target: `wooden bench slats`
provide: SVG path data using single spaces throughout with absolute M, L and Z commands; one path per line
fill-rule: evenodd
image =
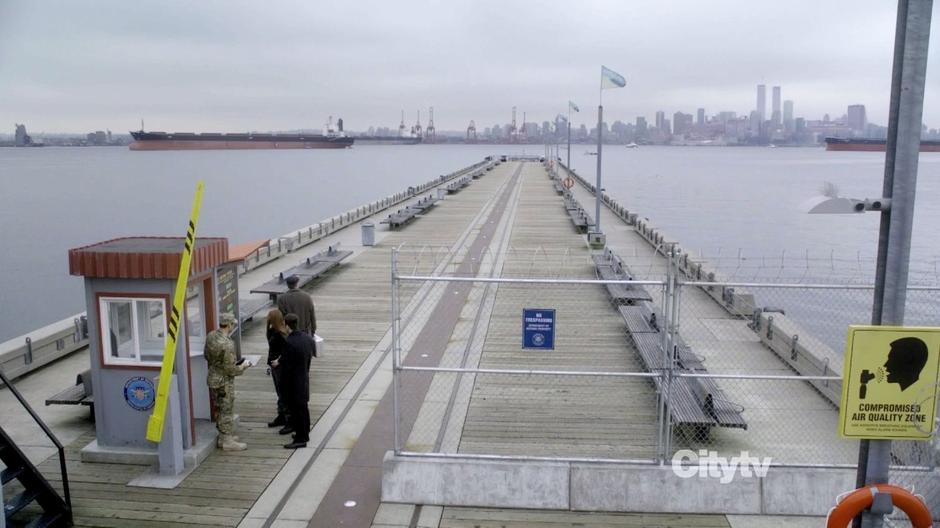
M 661 336 L 657 333 L 639 333 L 631 336 L 637 351 L 647 370 L 651 372 L 655 372 L 663 370 L 665 366 L 661 344 Z
M 697 387 L 692 387 L 700 392 L 697 395 L 702 403 L 705 410 L 722 426 L 747 429 L 747 424 L 741 414 L 742 408 L 727 399 L 724 393 L 720 388 L 715 380 L 710 378 L 698 378 L 689 381 L 698 381 Z
M 621 305 L 618 309 L 622 316 L 630 333 L 632 334 L 649 333 L 654 333 L 658 334 L 659 330 L 651 327 L 644 309 L 639 306 Z
M 622 284 L 607 284 L 607 288 L 612 300 L 618 302 L 623 299 L 629 302 L 617 306 L 644 367 L 650 372 L 661 372 L 675 360 L 673 367 L 677 372 L 707 372 L 702 358 L 696 355 L 680 336 L 676 336 L 675 357 L 671 359 L 663 357 L 661 329 L 649 324 L 656 313 L 652 305 L 652 298 L 645 289 Z M 707 429 L 713 426 L 747 429 L 747 424 L 742 415 L 743 408 L 728 400 L 713 378 L 674 378 L 669 393 L 669 412 L 675 424 L 705 429 L 699 434 L 707 434 Z M 627 279 L 629 275 L 618 258 L 606 251 L 604 255 L 593 255 L 597 276 L 604 280 Z M 658 391 L 662 389 L 662 379 L 653 379 Z
M 57 404 L 66 405 L 87 404 L 82 402 L 85 398 L 85 389 L 83 385 L 76 385 L 66 389 L 47 399 L 44 404 L 49 405 Z
M 239 322 L 242 323 L 251 319 L 260 311 L 271 304 L 270 299 L 262 298 L 239 298 L 238 302 L 239 310 Z
M 669 403 L 670 411 L 677 423 L 696 426 L 714 426 L 717 422 L 704 411 L 698 401 L 694 396 L 692 386 L 696 380 L 691 380 L 687 378 L 674 378 L 669 391 Z

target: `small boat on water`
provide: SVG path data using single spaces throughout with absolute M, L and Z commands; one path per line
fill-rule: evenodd
M 639 147 L 639 145 L 633 142 L 632 142 L 625 145 L 626 148 L 630 148 L 634 149 Z

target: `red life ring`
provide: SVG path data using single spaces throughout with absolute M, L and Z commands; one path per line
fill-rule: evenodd
M 888 484 L 877 484 L 854 490 L 844 497 L 829 513 L 827 520 L 827 528 L 846 528 L 858 514 L 872 505 L 876 489 L 879 493 L 890 493 L 893 505 L 904 511 L 909 518 L 914 528 L 929 528 L 933 526 L 932 516 L 922 499 L 904 488 Z

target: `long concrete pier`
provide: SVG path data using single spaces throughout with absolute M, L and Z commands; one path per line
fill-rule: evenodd
M 310 369 L 312 438 L 306 449 L 284 450 L 285 438 L 265 426 L 276 412 L 273 385 L 263 368 L 254 368 L 236 381 L 239 437 L 250 446 L 244 453 L 216 451 L 174 490 L 130 488 L 126 484 L 148 469 L 141 466 L 81 462 L 79 451 L 94 438 L 94 428 L 81 408 L 41 408 L 41 414 L 67 443 L 75 522 L 79 526 L 361 526 L 365 527 L 574 526 L 816 526 L 838 492 L 853 488 L 854 451 L 835 439 L 835 409 L 826 392 L 809 382 L 765 383 L 718 380 L 729 399 L 746 403 L 747 429 L 715 429 L 706 446 L 677 435 L 674 447 L 707 448 L 726 453 L 772 451 L 776 458 L 805 461 L 805 445 L 818 446 L 810 462 L 827 466 L 827 472 L 814 473 L 813 498 L 795 492 L 810 476 L 796 468 L 772 468 L 766 479 L 720 487 L 694 479 L 678 482 L 657 460 L 657 395 L 648 377 L 599 375 L 645 372 L 620 315 L 601 284 L 557 287 L 520 283 L 401 281 L 398 296 L 404 366 L 483 370 L 544 370 L 598 374 L 542 378 L 481 373 L 403 371 L 397 395 L 393 394 L 392 253 L 398 247 L 401 275 L 497 278 L 551 277 L 588 281 L 597 279 L 591 250 L 574 226 L 542 163 L 535 160 L 513 160 L 500 164 L 481 164 L 426 183 L 387 202 L 364 206 L 326 228 L 305 228 L 258 253 L 239 279 L 243 293 L 269 280 L 281 270 L 338 243 L 354 255 L 306 288 L 316 302 L 319 333 L 326 339 L 325 354 Z M 753 322 L 727 306 L 747 305 L 746 293 L 709 292 L 706 288 L 686 291 L 682 336 L 715 375 L 740 370 L 742 356 L 750 373 L 769 375 L 794 373 L 775 344 L 747 327 Z M 601 211 L 608 247 L 629 262 L 642 262 L 651 275 L 665 270 L 666 262 L 653 233 L 613 203 Z M 550 355 L 519 351 L 519 315 L 526 306 L 550 306 L 569 316 Z M 359 227 L 366 219 L 378 224 L 391 210 L 418 200 L 479 169 L 472 183 L 398 230 L 378 229 L 374 246 L 362 246 Z M 88 366 L 87 352 L 78 352 L 23 377 L 18 383 L 36 406 Z M 267 355 L 262 316 L 243 328 L 243 354 Z M 28 445 L 32 433 L 7 399 L 0 397 L 0 425 L 13 428 Z M 49 479 L 61 486 L 52 452 L 38 443 L 29 451 Z M 571 194 L 584 205 L 592 203 L 591 189 L 579 184 Z M 394 456 L 396 426 L 404 452 L 442 456 Z M 779 435 L 783 422 L 792 424 L 799 439 Z M 662 311 L 662 294 L 650 287 L 653 304 Z M 402 417 L 394 424 L 394 398 L 398 398 Z M 723 353 L 730 345 L 742 353 L 733 358 Z M 804 336 L 799 346 L 816 345 Z M 696 263 L 683 264 L 694 274 Z

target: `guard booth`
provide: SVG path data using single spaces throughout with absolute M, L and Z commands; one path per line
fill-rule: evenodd
M 68 251 L 70 274 L 84 277 L 96 430 L 96 440 L 82 450 L 82 461 L 142 464 L 157 461 L 157 445 L 146 440 L 147 423 L 153 407 L 166 338 L 167 324 L 184 245 L 183 237 L 131 237 L 110 240 Z M 207 334 L 216 327 L 221 310 L 235 308 L 228 300 L 237 298 L 237 271 L 229 264 L 228 241 L 223 238 L 197 238 L 194 248 L 184 310 L 178 338 L 174 371 L 177 390 L 170 398 L 178 404 L 181 438 L 187 466 L 192 467 L 208 455 L 215 443 L 216 431 L 210 421 L 210 401 L 206 383 L 207 367 L 203 352 Z M 232 334 L 239 348 L 238 334 Z

